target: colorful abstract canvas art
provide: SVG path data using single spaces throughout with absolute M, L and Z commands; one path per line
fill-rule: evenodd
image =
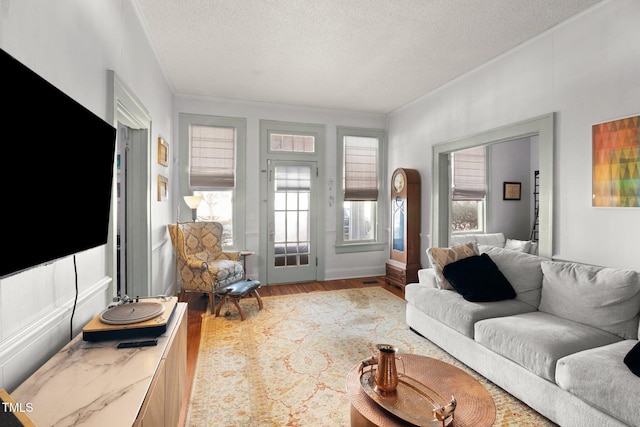
M 599 124 L 593 125 L 592 130 L 593 156 L 593 192 L 592 205 L 599 207 L 640 207 L 640 115 Z

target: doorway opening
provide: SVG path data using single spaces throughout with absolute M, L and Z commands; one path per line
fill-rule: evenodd
M 150 149 L 149 130 L 151 126 L 150 116 L 139 101 L 116 76 L 114 72 L 110 70 L 108 82 L 113 104 L 111 121 L 118 131 L 118 154 L 116 164 L 115 188 L 112 204 L 111 222 L 108 246 L 108 267 L 111 272 L 112 282 L 111 297 L 118 297 L 124 294 L 143 297 L 153 295 L 151 288 L 151 235 L 150 231 L 151 183 L 149 171 L 150 165 Z
M 260 120 L 260 160 L 261 164 L 260 197 L 262 201 L 260 208 L 260 253 L 267 255 L 259 257 L 259 276 L 262 284 L 278 284 L 324 280 L 324 261 L 323 252 L 325 237 L 321 230 L 324 219 L 323 193 L 321 184 L 325 178 L 323 173 L 325 142 L 325 125 L 320 125 Z

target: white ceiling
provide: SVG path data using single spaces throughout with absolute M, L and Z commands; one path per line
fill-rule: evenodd
M 175 93 L 376 113 L 389 113 L 479 66 L 591 6 L 601 0 L 182 0 L 137 0 L 164 71 Z

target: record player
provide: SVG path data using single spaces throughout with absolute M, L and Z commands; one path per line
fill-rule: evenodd
M 88 341 L 95 341 L 116 340 L 146 337 L 156 337 L 164 333 L 177 305 L 177 297 L 168 297 L 164 296 L 132 299 L 125 297 L 95 316 L 83 329 L 83 340 Z

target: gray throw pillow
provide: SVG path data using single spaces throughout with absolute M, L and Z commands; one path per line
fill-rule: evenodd
M 479 245 L 479 249 L 480 253 L 487 253 L 491 258 L 513 287 L 517 294 L 516 298 L 537 308 L 539 307 L 542 284 L 542 274 L 541 263 L 549 260 L 546 258 L 515 251 L 484 245 Z

